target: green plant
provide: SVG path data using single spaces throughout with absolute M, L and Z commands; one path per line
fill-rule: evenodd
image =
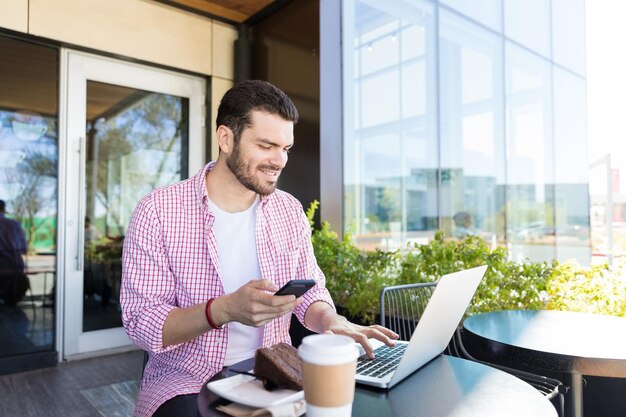
M 379 308 L 378 297 L 380 290 L 391 282 L 398 269 L 398 254 L 394 252 L 377 251 L 371 252 L 362 251 L 353 245 L 348 233 L 340 240 L 327 222 L 323 222 L 320 229 L 312 231 L 312 242 L 318 264 L 325 275 L 327 279 L 326 285 L 336 304 L 342 307 L 348 315 L 365 323 L 373 323 L 377 312 Z M 313 225 L 313 216 L 320 203 L 315 200 L 307 211 L 307 216 L 311 225 Z
M 85 251 L 84 253 L 85 259 L 94 264 L 112 262 L 121 262 L 122 257 L 123 247 L 121 243 L 112 241 L 108 239 L 102 239 L 96 243 L 85 245 Z
M 404 251 L 363 251 L 354 246 L 348 233 L 341 240 L 325 221 L 320 228 L 312 230 L 312 241 L 318 263 L 327 278 L 327 286 L 336 304 L 342 307 L 350 318 L 366 323 L 373 323 L 379 310 L 380 291 L 386 286 L 438 280 L 442 275 L 481 265 L 489 265 L 486 274 L 478 289 L 468 310 L 468 315 L 490 311 L 520 309 L 553 309 L 590 312 L 626 316 L 626 265 L 609 270 L 606 265 L 587 268 L 573 262 L 534 262 L 527 259 L 522 262 L 516 262 L 509 259 L 506 247 L 491 248 L 478 236 L 469 236 L 461 240 L 446 238 L 443 232 L 438 231 L 429 243 L 412 245 Z M 320 204 L 315 200 L 306 212 L 313 228 L 313 216 Z
M 479 236 L 468 236 L 461 240 L 446 239 L 443 232 L 438 231 L 428 244 L 414 245 L 414 250 L 407 252 L 402 263 L 402 270 L 398 283 L 425 282 L 438 280 L 442 275 L 482 265 L 488 265 L 487 271 L 468 310 L 468 314 L 497 310 L 524 309 L 538 309 L 545 308 L 547 304 L 546 284 L 556 263 L 534 262 L 527 260 L 520 263 L 509 261 L 506 248 L 500 247 L 491 250 Z
M 612 269 L 606 264 L 596 265 L 589 268 L 583 267 L 573 260 L 558 265 L 553 271 L 548 286 L 548 292 L 550 296 L 548 305 L 549 309 L 606 314 L 620 316 L 626 316 L 626 277 L 624 273 L 625 265 L 621 264 Z

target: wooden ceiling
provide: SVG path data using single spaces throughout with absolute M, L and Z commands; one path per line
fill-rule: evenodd
M 190 11 L 220 17 L 227 20 L 238 23 L 242 23 L 252 16 L 259 12 L 266 7 L 275 2 L 275 0 L 162 0 L 159 2 L 183 8 Z

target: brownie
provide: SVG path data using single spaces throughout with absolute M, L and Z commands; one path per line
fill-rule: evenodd
M 258 349 L 255 354 L 255 359 L 254 372 L 256 376 L 263 380 L 267 388 L 274 386 L 280 388 L 285 388 L 299 391 L 303 389 L 303 380 L 301 359 L 299 358 L 297 349 L 290 345 L 285 343 L 280 343 L 270 347 Z

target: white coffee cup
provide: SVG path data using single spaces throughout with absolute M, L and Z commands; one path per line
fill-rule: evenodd
M 329 334 L 305 336 L 299 348 L 299 355 L 303 362 L 304 391 L 307 409 L 306 413 L 307 417 L 347 417 L 351 416 L 355 385 L 356 362 L 358 355 L 358 350 L 353 339 L 346 336 Z

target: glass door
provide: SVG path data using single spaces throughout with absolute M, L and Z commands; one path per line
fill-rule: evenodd
M 131 344 L 122 328 L 119 300 L 122 249 L 125 232 L 134 209 L 140 198 L 159 186 L 175 183 L 196 172 L 204 162 L 204 80 L 188 76 L 65 50 L 62 61 L 67 63 L 67 129 L 65 157 L 65 251 L 64 330 L 63 357 Z

